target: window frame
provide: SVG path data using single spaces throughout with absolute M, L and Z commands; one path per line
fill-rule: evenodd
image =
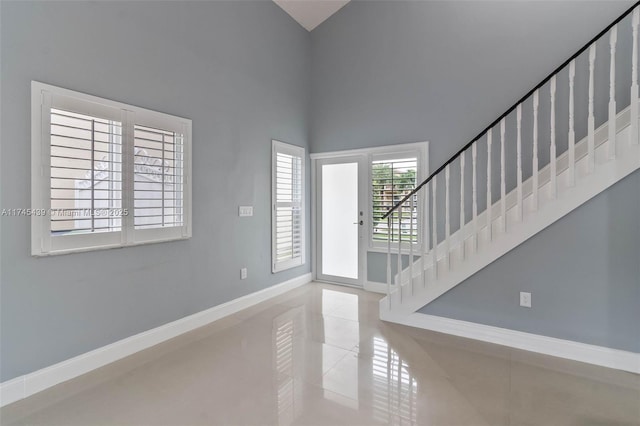
M 33 211 L 46 213 L 31 216 L 31 254 L 36 257 L 122 247 L 186 239 L 192 236 L 191 134 L 192 128 L 191 120 L 114 101 L 34 81 L 31 82 L 31 206 Z M 59 108 L 120 122 L 122 126 L 122 189 L 122 209 L 127 209 L 128 215 L 122 216 L 120 231 L 115 231 L 51 236 L 51 217 L 49 213 L 51 206 L 51 108 Z M 134 224 L 134 140 L 134 125 L 150 126 L 183 134 L 183 222 L 181 226 L 144 229 L 135 229 Z
M 306 176 L 306 152 L 305 148 L 276 140 L 272 140 L 272 152 L 271 159 L 272 163 L 271 178 L 271 231 L 272 253 L 271 257 L 272 273 L 276 273 L 296 267 L 306 264 Z M 302 182 L 300 208 L 301 213 L 300 220 L 300 237 L 301 251 L 300 256 L 280 262 L 277 261 L 277 218 L 276 213 L 278 204 L 276 180 L 277 178 L 277 153 L 283 153 L 301 158 L 301 168 L 300 173 Z

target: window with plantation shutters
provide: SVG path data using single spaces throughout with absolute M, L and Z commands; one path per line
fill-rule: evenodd
M 52 107 L 49 112 L 50 126 L 49 130 L 50 144 L 50 179 L 51 235 L 66 235 L 105 232 L 120 232 L 122 224 L 122 122 L 93 115 L 82 114 Z
M 136 229 L 142 229 L 172 227 L 178 227 L 183 225 L 183 160 L 183 137 L 175 132 L 144 126 L 134 125 L 134 224 Z
M 410 202 L 393 217 L 391 229 L 389 229 L 387 219 L 382 219 L 385 214 L 415 188 L 417 183 L 418 163 L 418 153 L 410 155 L 404 154 L 377 156 L 372 157 L 371 168 L 372 232 L 371 236 L 373 244 L 382 243 L 386 244 L 389 237 L 393 243 L 401 239 L 405 242 L 412 241 L 417 243 L 419 234 L 418 225 L 418 203 L 416 198 L 414 203 L 415 208 L 411 209 Z M 402 221 L 398 221 L 397 215 L 401 214 Z
M 304 264 L 305 260 L 304 221 L 304 172 L 305 152 L 303 148 L 276 141 L 273 141 L 272 152 L 272 271 L 276 272 Z
M 189 238 L 191 234 L 190 142 L 191 124 L 189 120 L 32 81 L 32 255 L 40 256 Z

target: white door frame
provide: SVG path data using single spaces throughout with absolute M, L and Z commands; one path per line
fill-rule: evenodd
M 364 194 L 364 203 L 361 202 L 361 209 L 363 213 L 364 227 L 364 239 L 361 245 L 361 252 L 359 276 L 363 288 L 369 291 L 381 293 L 386 293 L 386 284 L 368 281 L 367 252 L 380 250 L 370 247 L 369 241 L 370 195 L 370 162 L 373 155 L 383 153 L 395 153 L 399 151 L 416 150 L 420 151 L 419 160 L 418 181 L 421 181 L 429 175 L 429 142 L 425 141 L 381 146 L 380 147 L 362 148 L 348 150 L 318 153 L 311 153 L 311 225 L 312 251 L 311 255 L 312 263 L 312 275 L 314 280 L 319 280 L 318 253 L 319 248 L 318 219 L 318 198 L 319 194 L 317 184 L 318 179 L 317 162 L 324 159 L 331 159 L 362 156 L 366 158 L 362 172 L 365 179 L 359 192 Z M 428 211 L 428 200 L 425 199 L 425 211 Z

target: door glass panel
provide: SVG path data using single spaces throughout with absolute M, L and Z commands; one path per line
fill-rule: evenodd
M 326 164 L 322 166 L 322 256 L 322 274 L 353 279 L 358 279 L 358 223 L 360 219 L 358 215 L 358 162 L 352 163 Z

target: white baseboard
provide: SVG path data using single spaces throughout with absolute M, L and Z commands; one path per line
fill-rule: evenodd
M 582 343 L 502 328 L 481 324 L 418 313 L 408 314 L 397 314 L 381 309 L 381 319 L 400 324 L 488 342 L 529 351 L 630 372 L 640 374 L 640 353 L 631 352 Z
M 177 320 L 144 332 L 132 336 L 31 373 L 0 383 L 0 406 L 4 406 L 66 381 L 153 346 L 208 324 L 212 322 L 311 282 L 312 277 L 311 272 L 284 282 Z

